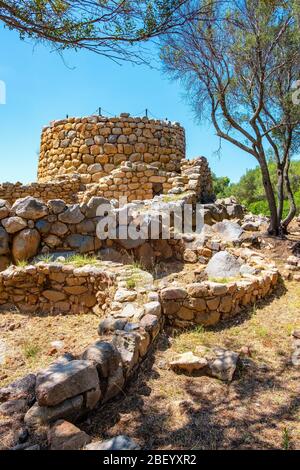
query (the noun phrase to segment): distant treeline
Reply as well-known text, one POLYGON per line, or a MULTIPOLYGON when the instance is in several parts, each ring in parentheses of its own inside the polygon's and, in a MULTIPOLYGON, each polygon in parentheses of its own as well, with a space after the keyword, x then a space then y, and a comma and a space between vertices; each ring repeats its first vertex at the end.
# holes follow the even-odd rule
MULTIPOLYGON (((235 196, 238 201, 246 206, 248 210, 255 214, 261 214, 268 215, 270 214, 262 182, 262 176, 260 168, 256 167, 255 169, 247 170, 238 183, 232 183, 228 177, 218 177, 213 173, 214 190, 217 198, 224 198, 232 195, 235 196)), ((291 162, 290 178, 297 208, 298 215, 300 211, 300 161, 296 160, 291 162)), ((272 181, 275 192, 276 192, 276 163, 270 162, 269 167, 272 181)), ((284 207, 284 217, 288 212, 288 202, 285 200, 284 207)))

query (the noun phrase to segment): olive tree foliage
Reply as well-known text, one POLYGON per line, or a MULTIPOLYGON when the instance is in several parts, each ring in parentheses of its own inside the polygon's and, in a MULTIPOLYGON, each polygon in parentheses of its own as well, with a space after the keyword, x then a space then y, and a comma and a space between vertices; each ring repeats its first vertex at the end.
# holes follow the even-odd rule
POLYGON ((9 28, 18 31, 22 39, 28 38, 49 43, 56 49, 60 51, 68 49, 87 49, 115 60, 130 60, 134 62, 140 62, 144 60, 142 54, 134 46, 161 35, 169 31, 174 31, 199 13, 197 9, 182 10, 187 0, 42 0, 23 0, 11 1, 0 1, 0 21, 9 28))
MULTIPOLYGON (((209 19, 186 22, 179 34, 169 34, 162 42, 161 54, 165 70, 173 78, 182 81, 187 91, 187 95, 199 119, 207 119, 213 123, 217 136, 231 143, 257 160, 261 170, 263 184, 271 215, 269 233, 275 235, 283 234, 295 214, 295 203, 289 179, 290 158, 300 150, 300 105, 293 102, 295 81, 300 80, 300 46, 298 1, 288 0, 219 0, 210 6, 209 19), (277 164, 277 198, 272 185, 268 164, 270 156, 277 164), (282 215, 284 194, 288 196, 290 207, 288 216, 283 220, 282 215)), ((194 2, 190 2, 185 9, 194 8, 194 2)))

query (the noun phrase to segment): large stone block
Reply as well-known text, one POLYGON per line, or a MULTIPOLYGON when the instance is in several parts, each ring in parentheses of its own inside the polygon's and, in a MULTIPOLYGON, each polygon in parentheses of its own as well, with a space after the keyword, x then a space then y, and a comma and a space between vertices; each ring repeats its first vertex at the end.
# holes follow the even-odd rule
POLYGON ((36 386, 36 393, 38 404, 42 406, 54 406, 69 398, 73 397, 91 389, 98 387, 99 380, 96 368, 92 362, 81 360, 75 360, 68 362, 58 362, 51 365, 46 369, 37 373, 36 386))

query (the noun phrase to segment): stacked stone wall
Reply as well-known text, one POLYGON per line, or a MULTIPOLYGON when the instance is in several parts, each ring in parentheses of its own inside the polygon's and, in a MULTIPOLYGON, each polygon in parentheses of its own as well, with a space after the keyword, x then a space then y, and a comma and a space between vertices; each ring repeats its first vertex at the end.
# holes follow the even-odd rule
POLYGON ((62 199, 66 201, 66 203, 74 203, 78 201, 78 195, 80 192, 85 190, 85 186, 82 184, 79 176, 74 175, 67 178, 62 178, 49 182, 34 182, 26 185, 18 182, 16 183, 4 183, 0 184, 0 199, 6 200, 12 205, 17 199, 29 196, 34 197, 46 202, 52 199, 62 199))
POLYGON ((168 122, 143 118, 135 118, 128 115, 124 115, 114 118, 92 116, 85 118, 71 118, 54 122, 48 127, 44 128, 42 133, 38 175, 39 182, 54 179, 59 175, 72 174, 77 173, 81 175, 81 180, 85 183, 98 182, 100 178, 109 174, 123 162, 128 161, 134 163, 141 162, 149 164, 169 172, 180 172, 180 161, 185 158, 185 136, 184 129, 178 124, 172 124, 168 122))

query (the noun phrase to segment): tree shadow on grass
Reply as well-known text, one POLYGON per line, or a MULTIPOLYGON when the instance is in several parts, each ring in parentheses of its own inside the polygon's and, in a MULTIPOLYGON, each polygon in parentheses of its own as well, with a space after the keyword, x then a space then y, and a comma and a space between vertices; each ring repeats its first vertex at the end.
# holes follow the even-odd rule
POLYGON ((262 449, 281 448, 285 445, 299 447, 300 442, 290 443, 287 436, 284 443, 283 435, 285 428, 297 426, 297 416, 300 411, 300 398, 298 389, 287 390, 286 384, 287 376, 296 385, 299 379, 299 371, 285 369, 281 371, 261 369, 252 361, 237 374, 237 378, 229 385, 210 377, 194 377, 178 375, 166 368, 159 366, 160 359, 169 345, 169 338, 163 333, 157 342, 156 349, 152 351, 142 365, 139 371, 120 397, 96 411, 90 417, 90 421, 80 426, 96 440, 106 439, 119 434, 127 434, 146 449, 262 449), (272 402, 278 396, 278 403, 272 402))

